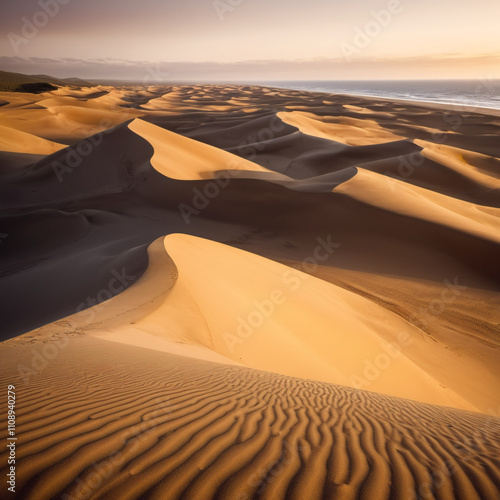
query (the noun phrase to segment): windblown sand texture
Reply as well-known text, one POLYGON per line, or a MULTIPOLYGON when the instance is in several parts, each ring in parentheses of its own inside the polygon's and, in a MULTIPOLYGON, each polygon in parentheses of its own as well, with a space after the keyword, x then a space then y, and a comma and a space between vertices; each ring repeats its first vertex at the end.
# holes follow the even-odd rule
MULTIPOLYGON (((0 93, 0 283, 2 295, 1 386, 16 385, 17 487, 11 498, 44 499, 345 499, 500 499, 500 296, 500 118, 495 112, 249 86, 203 86, 62 88, 44 94, 0 93)), ((0 468, 5 466, 7 453, 1 449, 0 468)))

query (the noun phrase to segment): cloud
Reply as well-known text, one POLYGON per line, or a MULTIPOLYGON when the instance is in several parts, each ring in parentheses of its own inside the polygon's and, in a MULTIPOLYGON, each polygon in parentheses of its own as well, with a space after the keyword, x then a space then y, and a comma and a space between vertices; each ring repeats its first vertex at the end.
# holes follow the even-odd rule
POLYGON ((0 57, 0 67, 4 70, 32 74, 43 73, 58 77, 75 77, 95 79, 115 79, 137 81, 146 81, 150 84, 172 81, 193 80, 215 81, 220 80, 246 81, 267 80, 294 80, 319 79, 331 80, 354 79, 389 79, 450 78, 473 78, 500 77, 500 53, 464 57, 457 54, 445 54, 438 56, 387 59, 359 58, 349 62, 341 58, 335 59, 320 58, 295 60, 252 60, 228 63, 212 62, 154 62, 104 58, 92 59, 63 58, 59 59, 41 58, 0 57))

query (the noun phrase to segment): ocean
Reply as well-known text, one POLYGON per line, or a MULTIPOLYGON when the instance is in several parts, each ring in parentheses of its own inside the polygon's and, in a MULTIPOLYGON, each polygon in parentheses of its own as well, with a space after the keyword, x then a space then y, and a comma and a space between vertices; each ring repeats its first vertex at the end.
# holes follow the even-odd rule
POLYGON ((254 82, 263 85, 291 89, 322 92, 359 95, 386 98, 469 106, 476 108, 483 108, 500 109, 500 79, 490 80, 430 80, 406 81, 400 80, 378 81, 278 81, 254 82))

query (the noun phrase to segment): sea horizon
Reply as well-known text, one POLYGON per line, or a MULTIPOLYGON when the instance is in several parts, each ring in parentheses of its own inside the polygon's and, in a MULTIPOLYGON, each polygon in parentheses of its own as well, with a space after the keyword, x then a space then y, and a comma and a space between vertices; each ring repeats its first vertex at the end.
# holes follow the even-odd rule
POLYGON ((277 87, 287 89, 371 97, 418 102, 423 102, 500 110, 500 79, 485 79, 481 80, 475 79, 455 79, 445 80, 434 80, 295 80, 261 81, 248 82, 247 84, 277 87))

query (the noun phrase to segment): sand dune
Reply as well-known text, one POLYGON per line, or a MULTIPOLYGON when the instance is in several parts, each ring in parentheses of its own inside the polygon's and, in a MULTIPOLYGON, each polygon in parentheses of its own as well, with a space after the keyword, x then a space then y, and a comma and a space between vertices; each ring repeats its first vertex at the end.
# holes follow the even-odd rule
POLYGON ((0 125, 0 149, 4 152, 11 152, 49 155, 65 147, 65 145, 46 140, 31 134, 0 125))
MULTIPOLYGON (((165 241, 167 251, 178 267, 180 287, 191 296, 207 328, 208 338, 202 339, 205 345, 233 359, 243 362, 247 366, 349 385, 358 377, 362 378, 362 368, 366 359, 374 359, 388 342, 397 343, 401 336, 417 337, 418 332, 363 298, 270 261, 204 240, 197 240, 190 237, 171 235, 165 241)), ((404 391, 406 396, 430 402, 443 401, 447 397, 437 382, 430 379, 403 354, 396 360, 398 373, 406 380, 404 391)), ((373 385, 373 390, 402 396, 401 387, 382 376, 373 385)), ((161 318, 152 321, 156 324, 165 324, 168 331, 170 314, 160 311, 161 318)), ((450 393, 449 404, 468 405, 450 393)), ((179 304, 188 302, 180 296, 179 304)))
MULTIPOLYGON (((495 443, 500 431, 499 419, 468 412, 453 410, 313 381, 213 363, 83 336, 72 336, 63 348, 56 347, 58 354, 40 373, 30 379, 18 411, 17 432, 22 439, 17 446, 17 483, 20 498, 40 500, 64 495, 68 498, 252 498, 256 494, 266 498, 386 498, 407 499, 416 493, 423 497, 476 499, 495 498, 498 492, 498 455, 495 443)), ((23 386, 17 375, 17 363, 30 366, 33 351, 66 341, 61 339, 43 342, 22 338, 0 348, 9 350, 1 382, 23 386)))
POLYGON ((23 98, 11 93, 0 93, 7 97, 8 104, 4 105, 0 114, 0 125, 39 136, 48 140, 70 144, 144 114, 140 109, 135 109, 136 101, 147 102, 150 98, 154 98, 156 94, 152 93, 149 97, 138 95, 132 90, 118 92, 113 88, 98 86, 79 91, 68 88, 61 88, 53 92, 38 94, 21 94, 23 98))
POLYGON ((222 171, 251 171, 271 174, 271 177, 286 180, 288 178, 270 171, 258 165, 217 149, 175 134, 142 120, 136 119, 128 125, 129 129, 149 142, 155 150, 151 162, 154 168, 167 177, 180 180, 194 180, 212 178, 222 171))
MULTIPOLYGON (((2 304, 2 383, 16 385, 17 498, 66 498, 389 499, 424 498, 478 500, 499 498, 499 279, 499 116, 451 110, 439 106, 239 85, 177 85, 173 86, 64 88, 40 94, 0 93, 0 235, 2 304)), ((0 452, 3 468, 7 451, 0 452)))
POLYGON ((423 219, 500 243, 500 210, 491 208, 486 212, 479 209, 475 205, 407 184, 396 179, 387 178, 360 168, 356 176, 336 188, 336 193, 343 193, 375 206, 411 217, 423 219))
POLYGON ((423 154, 428 157, 457 170, 462 174, 471 178, 477 183, 482 185, 486 189, 494 189, 498 191, 500 175, 499 171, 500 167, 500 160, 496 157, 441 144, 436 144, 421 140, 414 141, 423 147, 423 154))
POLYGON ((295 126, 302 132, 311 135, 335 141, 354 146, 359 146, 377 144, 395 141, 403 138, 381 127, 376 121, 367 119, 359 119, 347 117, 340 119, 323 119, 311 113, 306 113, 298 111, 291 111, 293 112, 278 113, 279 117, 288 124, 295 126))
MULTIPOLYGON (((192 345, 203 347, 221 355, 213 359, 229 359, 255 368, 358 387, 369 386, 372 390, 433 403, 442 402, 459 408, 476 409, 474 405, 430 377, 412 360, 418 351, 448 357, 444 348, 437 349, 421 337, 419 330, 364 298, 271 261, 206 240, 180 235, 171 235, 165 239, 166 249, 173 262, 158 254, 158 241, 150 252, 151 269, 135 284, 104 307, 67 317, 72 327, 118 341, 127 342, 131 331, 144 340, 143 331, 187 349, 192 345), (405 383, 394 382, 391 371, 382 373, 373 380, 367 380, 364 375, 368 361, 378 357, 388 358, 405 383), (412 348, 407 348, 406 341, 411 338, 412 348)), ((485 401, 491 401, 492 394, 485 401)))

